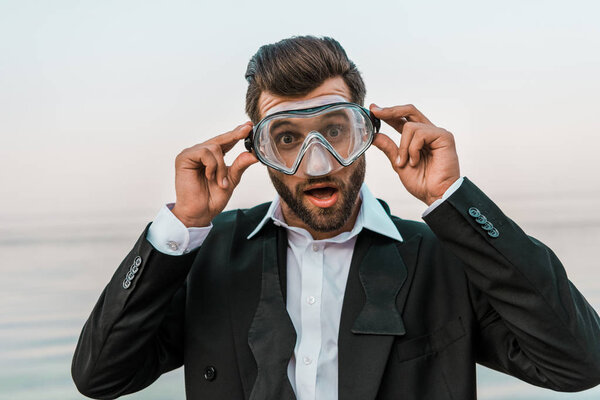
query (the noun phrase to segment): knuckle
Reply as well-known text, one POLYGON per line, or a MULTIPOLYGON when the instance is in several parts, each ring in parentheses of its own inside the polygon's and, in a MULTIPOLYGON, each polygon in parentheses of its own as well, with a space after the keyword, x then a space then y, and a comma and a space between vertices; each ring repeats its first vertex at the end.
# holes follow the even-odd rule
POLYGON ((181 165, 182 162, 186 159, 187 159, 190 152, 190 148, 186 148, 179 152, 175 158, 175 164, 176 166, 181 165))
POLYGON ((403 128, 403 132, 407 131, 405 132, 413 131, 416 129, 417 125, 417 123, 411 121, 407 121, 406 123, 405 121, 403 128))
POLYGON ((195 149, 193 150, 196 151, 199 155, 203 155, 207 154, 208 151, 205 145, 201 145, 195 149))
POLYGON ((441 128, 444 135, 445 135, 449 138, 453 140, 454 140, 454 134, 451 132, 443 128, 441 128))
POLYGON ((399 118, 404 117, 406 113, 404 111, 402 107, 403 106, 396 106, 391 109, 391 113, 394 118, 399 118))
POLYGON ((202 159, 202 163, 206 166, 212 168, 215 166, 216 166, 216 159, 215 161, 214 157, 205 157, 202 159))
POLYGON ((209 151, 215 154, 218 154, 220 151, 220 146, 215 143, 208 143, 205 148, 209 151))

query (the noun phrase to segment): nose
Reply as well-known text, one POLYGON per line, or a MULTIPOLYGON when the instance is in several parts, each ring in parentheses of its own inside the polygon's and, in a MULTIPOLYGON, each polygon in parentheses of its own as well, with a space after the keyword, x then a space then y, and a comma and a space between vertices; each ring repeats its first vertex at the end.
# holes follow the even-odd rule
POLYGON ((330 153, 322 144, 317 141, 310 144, 305 153, 298 172, 302 172, 307 176, 316 177, 326 175, 343 167, 330 153))

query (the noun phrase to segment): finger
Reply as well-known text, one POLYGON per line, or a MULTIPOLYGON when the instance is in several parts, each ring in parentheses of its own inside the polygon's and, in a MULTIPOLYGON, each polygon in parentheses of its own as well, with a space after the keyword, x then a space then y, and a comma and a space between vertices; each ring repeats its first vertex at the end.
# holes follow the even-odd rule
POLYGON ((211 151, 205 147, 198 149, 198 157, 195 161, 199 164, 203 165, 205 168, 204 174, 207 180, 211 180, 211 181, 215 179, 215 174, 218 166, 217 159, 211 151))
POLYGON ((421 152, 426 142, 426 136, 421 130, 416 130, 414 136, 409 146, 408 152, 410 157, 410 164, 413 168, 415 166, 419 163, 421 156, 421 152))
POLYGON ((382 113, 383 109, 374 104, 370 104, 370 110, 373 114, 374 115, 380 119, 384 120, 387 124, 394 128, 396 131, 401 132, 405 123, 407 122, 407 119, 403 117, 397 119, 393 119, 389 118, 387 120, 383 118, 382 113))
POLYGON ((241 125, 240 125, 231 131, 227 132, 216 137, 210 140, 210 141, 219 145, 223 153, 226 153, 234 147, 237 142, 246 138, 249 134, 252 129, 253 124, 249 121, 241 125))
POLYGON ((397 165, 400 167, 404 167, 409 160, 409 148, 414 136, 415 132, 418 128, 419 124, 412 122, 407 122, 404 126, 402 133, 399 147, 398 152, 398 158, 397 165))
POLYGON ((372 144, 379 149, 384 152, 384 153, 390 161, 393 167, 397 166, 398 151, 398 147, 394 141, 387 135, 383 133, 378 133, 373 140, 372 144))
POLYGON ((228 179, 230 184, 234 187, 238 185, 241 179, 242 175, 249 166, 258 162, 259 161, 254 154, 247 152, 243 152, 236 157, 229 169, 228 179))
POLYGON ((207 148, 210 150, 216 161, 216 182, 221 188, 226 189, 228 188, 228 180, 226 179, 228 172, 227 167, 225 163, 223 153, 220 146, 216 145, 207 148))
POLYGON ((388 107, 379 107, 375 104, 372 110, 375 116, 383 120, 387 123, 398 123, 403 117, 408 121, 417 122, 432 125, 431 121, 412 104, 407 105, 403 105, 388 107))

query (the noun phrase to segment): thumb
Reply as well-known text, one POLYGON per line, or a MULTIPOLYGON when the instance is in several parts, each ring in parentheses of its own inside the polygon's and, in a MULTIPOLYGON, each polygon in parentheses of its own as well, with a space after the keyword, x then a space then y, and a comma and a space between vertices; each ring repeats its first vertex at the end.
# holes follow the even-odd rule
POLYGON ((242 175, 249 166, 258 162, 258 160, 255 155, 249 152, 240 153, 229 168, 228 178, 233 186, 234 187, 238 185, 241 179, 242 175))
POLYGON ((382 133, 378 133, 375 137, 372 143, 375 146, 385 153, 394 168, 398 167, 400 163, 398 159, 399 154, 398 147, 394 141, 387 135, 382 133))

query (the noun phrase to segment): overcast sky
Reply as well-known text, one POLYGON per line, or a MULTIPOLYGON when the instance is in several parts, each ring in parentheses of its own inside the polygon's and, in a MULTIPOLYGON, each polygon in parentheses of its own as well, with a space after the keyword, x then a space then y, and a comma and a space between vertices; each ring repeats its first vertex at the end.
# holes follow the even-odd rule
MULTIPOLYGON (((59 219, 81 221, 123 216, 143 221, 151 219, 162 203, 174 200, 173 163, 178 151, 244 123, 245 67, 260 45, 298 34, 330 35, 340 41, 363 74, 368 89, 367 100, 384 106, 413 103, 436 124, 455 133, 463 174, 472 179, 501 205, 521 218, 600 220, 599 136, 600 132, 600 6, 595 1, 514 1, 492 2, 431 1, 255 2, 211 1, 0 1, 0 218, 5 226, 59 219)), ((375 194, 388 200, 395 214, 416 219, 426 207, 407 195, 382 154, 374 147, 367 152, 368 166, 367 182, 375 194)), ((248 206, 271 199, 273 193, 264 166, 256 165, 249 170, 229 206, 248 206)))

